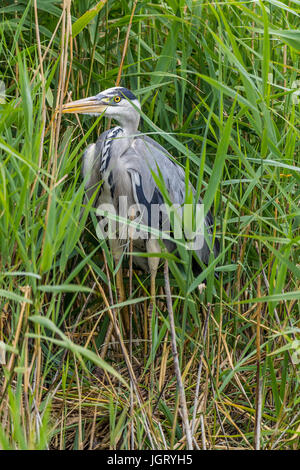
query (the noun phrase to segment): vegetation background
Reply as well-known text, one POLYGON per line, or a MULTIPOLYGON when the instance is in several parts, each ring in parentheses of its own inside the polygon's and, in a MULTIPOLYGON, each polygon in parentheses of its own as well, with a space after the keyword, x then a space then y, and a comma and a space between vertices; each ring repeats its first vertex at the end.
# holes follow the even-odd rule
POLYGON ((0 447, 6 449, 185 449, 188 429, 195 449, 299 449, 300 420, 299 369, 300 232, 299 185, 299 96, 300 1, 181 1, 31 0, 3 0, 0 7, 0 74, 2 94, 0 108, 0 319, 1 358, 0 447), (158 276, 158 302, 152 325, 152 351, 146 354, 144 335, 144 311, 149 301, 149 276, 128 269, 125 278, 128 299, 125 303, 133 316, 130 340, 123 334, 115 286, 115 270, 109 249, 95 237, 95 212, 84 201, 84 189, 80 172, 82 152, 108 124, 101 118, 61 116, 61 103, 91 95, 119 83, 133 90, 142 102, 143 118, 142 130, 166 147, 185 168, 215 217, 215 235, 220 239, 221 253, 197 279, 191 277, 189 258, 183 258, 184 271, 178 272, 172 258, 168 259, 179 362, 188 418, 182 413, 171 345, 170 321, 166 304, 163 269, 158 276), (107 348, 104 338, 114 323, 113 335, 107 348), (206 278, 208 284, 202 294, 197 287, 206 278), (216 265, 219 278, 213 276, 216 265))

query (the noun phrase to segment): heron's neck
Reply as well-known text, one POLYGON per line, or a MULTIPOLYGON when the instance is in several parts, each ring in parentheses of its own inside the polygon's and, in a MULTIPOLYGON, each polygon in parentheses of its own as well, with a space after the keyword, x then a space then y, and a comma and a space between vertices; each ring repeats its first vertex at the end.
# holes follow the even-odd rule
POLYGON ((123 117, 118 120, 123 130, 125 135, 130 138, 132 135, 132 139, 136 134, 138 129, 140 118, 140 114, 136 113, 130 117, 130 119, 123 118, 123 117))

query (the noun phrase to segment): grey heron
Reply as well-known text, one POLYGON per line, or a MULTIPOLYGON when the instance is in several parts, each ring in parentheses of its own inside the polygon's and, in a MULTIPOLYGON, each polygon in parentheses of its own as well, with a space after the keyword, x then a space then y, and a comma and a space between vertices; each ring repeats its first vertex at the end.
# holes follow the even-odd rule
MULTIPOLYGON (((97 187, 98 193, 95 198, 94 205, 109 204, 114 207, 117 214, 120 210, 120 197, 126 197, 129 207, 136 205, 147 209, 147 215, 142 214, 140 222, 149 227, 149 215, 152 205, 164 204, 164 197, 158 186, 155 175, 162 178, 167 192, 171 202, 179 207, 184 206, 186 190, 185 172, 180 165, 176 163, 167 150, 150 137, 142 134, 138 130, 140 118, 140 103, 134 94, 128 89, 121 87, 112 87, 94 96, 67 103, 62 108, 62 113, 77 113, 98 116, 102 115, 116 120, 120 125, 103 132, 95 143, 90 145, 86 150, 83 156, 83 175, 85 179, 87 196, 91 197, 97 187)), ((155 280, 159 264, 161 249, 161 243, 150 235, 147 239, 133 239, 133 246, 135 251, 153 253, 159 255, 150 257, 135 257, 134 262, 143 269, 150 271, 151 279, 151 301, 152 309, 155 296, 155 280)), ((219 242, 207 243, 207 236, 201 247, 195 250, 196 255, 204 264, 208 264, 211 251, 217 256, 219 242)), ((112 253, 117 266, 120 262, 126 244, 119 239, 110 240, 112 253)), ((121 296, 120 300, 124 300, 124 293, 122 267, 117 272, 116 282, 121 296)), ((209 211, 204 221, 211 242, 213 220, 209 211)), ((172 251, 176 245, 168 239, 163 241, 168 251, 172 251)), ((190 185, 194 194, 194 188, 190 185)))

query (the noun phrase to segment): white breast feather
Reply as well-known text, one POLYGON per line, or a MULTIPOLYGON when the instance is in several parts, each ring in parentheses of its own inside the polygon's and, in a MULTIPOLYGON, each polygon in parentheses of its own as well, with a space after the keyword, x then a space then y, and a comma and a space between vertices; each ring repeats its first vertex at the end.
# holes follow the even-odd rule
POLYGON ((86 178, 87 176, 87 180, 84 187, 88 187, 89 185, 91 173, 94 165, 95 150, 96 146, 95 144, 90 144, 87 148, 84 154, 83 159, 83 177, 86 178))

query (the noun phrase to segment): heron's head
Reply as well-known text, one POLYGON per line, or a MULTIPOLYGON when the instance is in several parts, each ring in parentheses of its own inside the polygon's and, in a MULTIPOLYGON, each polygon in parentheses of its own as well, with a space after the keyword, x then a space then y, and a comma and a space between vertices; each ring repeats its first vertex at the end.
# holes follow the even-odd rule
POLYGON ((115 119, 121 124, 123 128, 135 128, 137 129, 140 117, 138 110, 136 108, 140 109, 140 104, 135 95, 128 89, 121 87, 114 87, 101 92, 94 96, 71 102, 70 102, 62 106, 62 113, 77 113, 98 116, 103 114, 107 117, 115 119))

